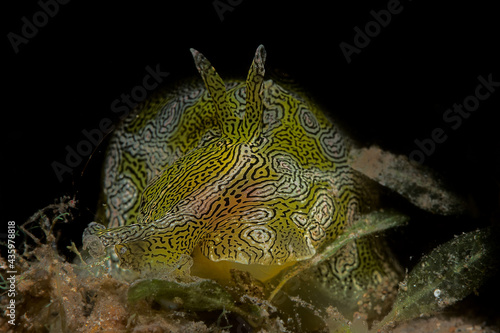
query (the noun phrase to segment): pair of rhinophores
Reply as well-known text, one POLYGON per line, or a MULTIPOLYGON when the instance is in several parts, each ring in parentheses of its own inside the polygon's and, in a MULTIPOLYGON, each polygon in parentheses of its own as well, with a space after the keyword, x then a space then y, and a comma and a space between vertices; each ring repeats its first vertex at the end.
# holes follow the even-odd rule
MULTIPOLYGON (((285 268, 310 258, 321 248, 327 245, 362 216, 378 208, 374 182, 354 168, 362 159, 353 162, 351 157, 360 152, 346 143, 344 137, 313 101, 299 91, 293 91, 270 80, 264 81, 266 51, 259 45, 245 81, 232 80, 225 83, 206 58, 196 50, 190 50, 203 82, 193 82, 147 100, 117 128, 110 142, 105 160, 99 217, 106 225, 91 223, 85 231, 82 242, 93 256, 103 255, 106 248, 111 247, 119 258, 121 267, 140 272, 144 276, 161 276, 178 272, 215 280, 222 284, 231 284, 230 268, 250 271, 256 278, 265 282, 285 268)), ((305 272, 301 278, 309 293, 315 285, 353 309, 362 292, 381 285, 395 286, 398 279, 398 268, 389 257, 378 239, 367 237, 351 243, 325 262, 305 272)), ((409 194, 400 177, 388 186, 418 205, 421 201, 409 194)), ((380 182, 377 174, 371 178, 380 182)))

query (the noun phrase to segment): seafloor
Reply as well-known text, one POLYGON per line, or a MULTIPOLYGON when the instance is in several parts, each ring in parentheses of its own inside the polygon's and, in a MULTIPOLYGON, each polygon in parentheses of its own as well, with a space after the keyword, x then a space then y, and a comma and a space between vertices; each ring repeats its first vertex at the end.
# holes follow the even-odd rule
MULTIPOLYGON (((16 257, 17 282, 16 310, 16 325, 9 325, 5 310, 0 318, 0 332, 202 332, 283 332, 310 331, 306 328, 291 324, 270 304, 259 297, 259 288, 249 280, 241 285, 242 299, 246 297, 259 306, 259 317, 254 321, 245 318, 244 313, 214 305, 199 304, 200 312, 187 309, 181 296, 161 303, 150 294, 143 297, 131 297, 131 290, 137 282, 131 284, 108 275, 104 262, 83 263, 76 246, 70 249, 74 254, 74 260, 68 262, 58 243, 62 235, 57 225, 71 223, 77 202, 70 198, 63 198, 56 203, 39 211, 28 221, 19 228, 27 236, 16 257)), ((433 316, 411 320, 386 329, 393 332, 498 332, 499 316, 492 315, 494 310, 485 311, 475 300, 466 299, 449 309, 433 316)), ((335 309, 316 309, 325 324, 315 332, 350 332, 338 323, 344 320, 335 309)), ((366 325, 362 320, 347 322, 351 332, 369 332, 366 325)), ((203 303, 220 296, 212 290, 194 302, 203 303)), ((1 306, 5 309, 10 299, 5 291, 1 296, 1 306)), ((2 257, 2 273, 4 277, 7 260, 2 257)), ((292 300, 300 304, 300 298, 292 300)))

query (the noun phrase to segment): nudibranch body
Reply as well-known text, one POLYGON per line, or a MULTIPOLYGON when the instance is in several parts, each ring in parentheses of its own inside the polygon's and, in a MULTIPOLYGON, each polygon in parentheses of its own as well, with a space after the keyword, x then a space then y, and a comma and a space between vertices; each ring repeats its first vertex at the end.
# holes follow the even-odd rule
MULTIPOLYGON (((265 49, 259 45, 245 82, 234 80, 224 83, 207 59, 196 50, 192 50, 196 66, 204 82, 187 84, 170 93, 148 100, 122 123, 111 138, 105 163, 100 215, 108 227, 93 222, 85 232, 83 242, 94 256, 104 253, 105 248, 113 246, 122 266, 147 274, 186 269, 193 263, 191 273, 223 282, 229 278, 228 268, 252 271, 259 280, 267 280, 286 266, 311 258, 321 247, 335 239, 365 211, 373 209, 374 199, 366 188, 362 176, 348 165, 346 144, 340 132, 314 103, 299 92, 286 89, 273 81, 264 81, 265 49)), ((384 274, 385 265, 372 245, 374 239, 357 240, 331 259, 330 263, 317 268, 317 274, 322 280, 348 287, 378 283, 384 274)))

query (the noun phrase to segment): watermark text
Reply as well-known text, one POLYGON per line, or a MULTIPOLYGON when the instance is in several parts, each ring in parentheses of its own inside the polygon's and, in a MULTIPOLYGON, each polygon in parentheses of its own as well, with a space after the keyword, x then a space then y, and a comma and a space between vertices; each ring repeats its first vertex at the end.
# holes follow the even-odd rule
POLYGON ((348 64, 350 64, 352 60, 352 56, 359 53, 370 44, 372 38, 377 37, 381 32, 382 28, 386 28, 390 24, 393 15, 400 14, 403 10, 404 7, 401 5, 399 0, 389 0, 387 4, 387 9, 383 9, 378 11, 371 10, 370 15, 375 19, 366 23, 363 30, 357 26, 354 27, 355 34, 353 40, 353 45, 343 41, 339 45, 340 48, 348 64))
MULTIPOLYGON (((461 126, 464 119, 468 119, 479 107, 481 103, 490 97, 500 85, 500 81, 494 81, 491 72, 486 78, 480 74, 477 78, 479 82, 475 88, 474 93, 465 97, 461 103, 454 103, 452 107, 447 109, 443 114, 443 122, 453 130, 457 130, 461 126)), ((437 144, 443 144, 448 138, 446 129, 442 127, 436 127, 431 132, 429 137, 422 139, 415 139, 414 142, 417 147, 408 155, 409 159, 420 164, 424 163, 426 158, 431 156, 435 151, 437 144)))
POLYGON ((15 53, 18 54, 20 45, 26 44, 37 35, 40 29, 46 26, 51 18, 55 17, 58 13, 61 5, 67 4, 71 0, 41 0, 37 2, 41 9, 32 15, 31 19, 25 16, 21 18, 22 25, 19 33, 8 32, 7 37, 15 53))
POLYGON ((212 4, 221 22, 224 21, 224 16, 226 12, 232 12, 235 8, 235 7, 240 5, 243 1, 244 0, 213 0, 212 4))
POLYGON ((6 316, 10 325, 15 325, 16 313, 16 301, 15 297, 17 293, 16 290, 16 276, 17 272, 16 267, 16 250, 15 246, 16 230, 16 225, 15 221, 8 221, 7 226, 8 230, 7 237, 7 268, 6 270, 7 278, 5 279, 7 283, 7 288, 8 303, 6 307, 6 316))
MULTIPOLYGON (((63 176, 67 173, 71 174, 74 168, 78 167, 84 160, 84 158, 90 156, 96 147, 97 147, 107 134, 111 132, 115 127, 112 119, 108 118, 102 118, 98 127, 90 130, 84 129, 81 133, 85 138, 78 142, 74 148, 69 145, 65 147, 67 153, 64 162, 54 161, 50 164, 59 182, 63 182, 63 176)), ((129 94, 122 93, 119 98, 115 99, 110 106, 113 113, 118 114, 120 119, 123 119, 129 115, 132 110, 148 96, 148 92, 156 89, 169 74, 160 70, 159 63, 154 69, 147 65, 145 69, 147 73, 142 80, 142 85, 138 85, 132 88, 129 94)))

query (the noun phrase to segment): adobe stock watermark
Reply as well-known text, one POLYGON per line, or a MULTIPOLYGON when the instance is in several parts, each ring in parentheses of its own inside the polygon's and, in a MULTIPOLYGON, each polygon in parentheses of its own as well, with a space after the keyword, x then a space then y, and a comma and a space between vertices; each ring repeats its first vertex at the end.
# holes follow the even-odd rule
POLYGON ((343 41, 339 45, 340 48, 348 64, 352 63, 352 58, 353 54, 358 54, 371 43, 371 38, 375 38, 381 33, 382 29, 387 27, 390 23, 393 15, 399 14, 403 11, 404 7, 401 5, 399 0, 389 0, 387 4, 387 9, 383 9, 378 11, 371 10, 370 13, 374 20, 368 21, 364 26, 363 30, 357 26, 354 27, 355 34, 353 40, 353 45, 343 41))
POLYGON ((7 265, 5 266, 7 277, 3 279, 6 281, 6 286, 2 288, 7 291, 8 300, 7 300, 5 316, 8 318, 8 323, 11 325, 16 325, 16 301, 17 289, 16 287, 18 280, 16 277, 18 274, 16 267, 16 221, 8 221, 7 224, 8 237, 7 244, 8 253, 7 258, 7 265))
POLYGON ((242 0, 213 0, 212 4, 221 22, 225 21, 224 20, 224 16, 226 12, 231 12, 244 1, 242 0))
POLYGON ((38 11, 33 14, 29 20, 25 15, 21 19, 22 25, 19 34, 12 32, 7 33, 7 37, 16 55, 19 51, 19 47, 24 44, 28 44, 28 42, 36 36, 41 28, 45 27, 51 18, 55 17, 58 13, 61 5, 69 4, 70 0, 39 0, 37 3, 41 10, 38 11))
MULTIPOLYGON (((81 132, 85 139, 80 140, 74 148, 68 145, 65 148, 67 153, 64 161, 65 164, 58 161, 53 161, 51 165, 59 181, 62 182, 64 174, 73 172, 73 168, 78 167, 86 157, 90 156, 94 150, 100 143, 108 133, 112 131, 115 127, 112 119, 108 118, 102 118, 98 127, 90 130, 84 129, 81 132)), ((119 98, 115 99, 110 106, 112 112, 119 115, 119 119, 123 119, 129 115, 130 111, 136 107, 141 102, 145 100, 149 92, 157 88, 169 74, 168 72, 162 72, 158 63, 154 69, 147 65, 145 69, 147 73, 143 78, 142 85, 138 85, 132 88, 129 95, 122 93, 119 98)))
MULTIPOLYGON (((493 81, 492 72, 486 78, 481 75, 477 77, 479 83, 476 87, 473 94, 466 96, 461 104, 454 103, 452 107, 445 110, 442 117, 445 124, 453 130, 457 130, 462 124, 464 119, 468 119, 479 107, 481 102, 486 100, 494 93, 496 88, 500 86, 500 81, 493 81)), ((445 142, 448 137, 446 130, 441 127, 436 127, 431 131, 430 136, 421 140, 415 138, 414 142, 417 147, 418 148, 409 153, 409 159, 417 163, 422 164, 425 162, 426 157, 430 157, 435 151, 437 145, 445 142)))

